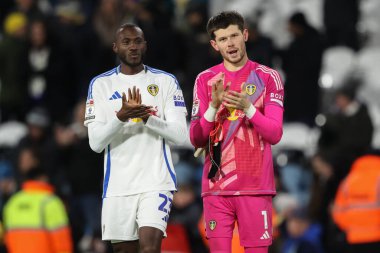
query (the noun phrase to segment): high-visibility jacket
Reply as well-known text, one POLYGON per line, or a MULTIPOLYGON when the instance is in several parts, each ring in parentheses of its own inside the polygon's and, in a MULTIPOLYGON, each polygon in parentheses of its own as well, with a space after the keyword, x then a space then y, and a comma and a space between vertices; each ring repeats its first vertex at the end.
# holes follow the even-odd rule
POLYGON ((346 234, 348 242, 352 244, 376 242, 380 242, 380 157, 373 155, 366 155, 358 159, 354 162, 350 171, 346 178, 342 181, 337 192, 332 213, 335 222, 346 234))
POLYGON ((38 181, 27 181, 22 185, 22 190, 12 196, 6 204, 4 208, 4 217, 3 217, 5 232, 5 243, 9 253, 69 253, 73 252, 72 247, 72 239, 66 211, 62 202, 53 192, 53 187, 46 183, 38 181))

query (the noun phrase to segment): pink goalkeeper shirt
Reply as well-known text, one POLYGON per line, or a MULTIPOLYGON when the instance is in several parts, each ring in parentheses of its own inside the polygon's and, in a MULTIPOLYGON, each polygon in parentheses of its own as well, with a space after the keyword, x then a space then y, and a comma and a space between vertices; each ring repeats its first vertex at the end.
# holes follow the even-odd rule
POLYGON ((206 149, 206 154, 202 182, 202 196, 213 195, 272 195, 276 193, 275 189, 271 145, 275 144, 280 141, 282 135, 283 105, 284 88, 278 72, 252 61, 248 61, 243 68, 234 72, 228 71, 222 63, 200 73, 195 81, 191 124, 190 129, 190 139, 195 148, 202 147, 206 149), (216 114, 215 123, 205 120, 204 114, 207 110, 211 101, 211 91, 212 83, 224 72, 224 85, 231 81, 230 90, 241 91, 241 83, 245 83, 243 88, 252 104, 256 108, 256 112, 249 119, 242 110, 233 110, 222 105, 216 114), (208 151, 209 135, 215 126, 216 121, 222 124, 223 128, 221 151, 221 166, 213 179, 207 178, 211 165, 210 156, 208 151))

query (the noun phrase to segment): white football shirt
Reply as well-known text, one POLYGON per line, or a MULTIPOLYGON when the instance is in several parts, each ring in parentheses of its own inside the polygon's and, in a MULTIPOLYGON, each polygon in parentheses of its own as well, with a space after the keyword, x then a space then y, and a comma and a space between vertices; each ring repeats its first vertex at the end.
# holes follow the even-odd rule
MULTIPOLYGON (((86 106, 85 125, 90 128, 90 124, 102 123, 106 124, 112 121, 122 125, 113 133, 104 147, 104 168, 103 197, 131 195, 150 191, 167 190, 171 191, 176 190, 176 175, 173 167, 169 145, 163 136, 170 136, 170 132, 165 131, 170 122, 184 128, 186 133, 186 109, 183 95, 177 80, 173 75, 160 70, 145 66, 143 71, 134 75, 126 75, 120 72, 120 66, 117 67, 94 78, 90 84, 86 106), (139 88, 143 104, 152 106, 155 110, 155 116, 151 116, 145 124, 139 119, 132 119, 127 122, 122 122, 117 119, 116 114, 122 106, 122 97, 123 91, 128 97, 128 88, 132 89, 134 85, 139 88)), ((90 141, 95 137, 89 135, 90 141)))

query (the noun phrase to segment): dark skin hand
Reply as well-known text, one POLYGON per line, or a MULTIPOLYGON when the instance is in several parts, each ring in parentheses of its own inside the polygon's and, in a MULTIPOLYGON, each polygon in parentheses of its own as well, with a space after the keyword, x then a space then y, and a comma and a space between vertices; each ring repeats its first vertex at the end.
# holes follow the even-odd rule
POLYGON ((141 95, 139 89, 134 86, 132 90, 129 87, 128 92, 128 99, 127 101, 126 95, 123 91, 122 101, 122 105, 121 109, 117 112, 117 116, 121 121, 125 122, 133 118, 141 118, 146 122, 150 115, 150 109, 153 107, 142 104, 141 105, 142 100, 141 99, 141 95))

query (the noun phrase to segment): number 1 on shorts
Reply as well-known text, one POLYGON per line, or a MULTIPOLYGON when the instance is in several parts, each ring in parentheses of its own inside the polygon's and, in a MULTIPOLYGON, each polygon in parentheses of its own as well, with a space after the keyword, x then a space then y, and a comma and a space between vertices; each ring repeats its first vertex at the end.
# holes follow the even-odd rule
POLYGON ((267 213, 267 211, 261 211, 262 216, 263 214, 264 222, 264 229, 268 229, 267 213))

